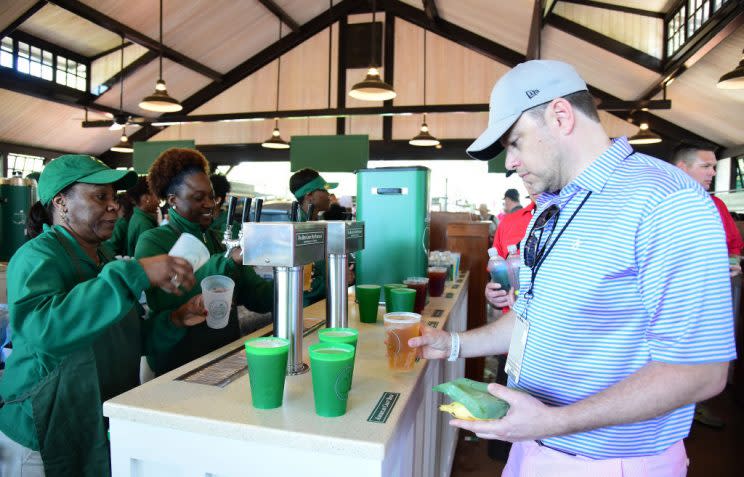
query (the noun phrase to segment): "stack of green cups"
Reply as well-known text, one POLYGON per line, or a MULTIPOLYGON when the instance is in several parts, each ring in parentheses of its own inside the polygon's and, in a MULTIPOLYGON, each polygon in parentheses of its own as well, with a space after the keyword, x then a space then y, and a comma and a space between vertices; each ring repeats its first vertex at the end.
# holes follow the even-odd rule
POLYGON ((362 323, 376 323, 379 304, 380 289, 380 285, 355 285, 355 293, 359 308, 359 318, 362 323))
POLYGON ((391 308, 391 300, 390 291, 395 288, 407 288, 406 284, 398 283, 394 283, 392 284, 386 284, 383 286, 384 290, 384 295, 386 307, 386 313, 393 311, 391 308))
MULTIPOLYGON (((359 332, 355 329, 351 328, 336 327, 332 328, 322 329, 318 331, 319 343, 343 343, 352 345, 356 350, 359 332)), ((352 374, 350 380, 350 388, 353 382, 353 366, 352 368, 352 374)), ((355 362, 355 352, 354 354, 354 364, 355 362)))
POLYGON ((390 292, 390 312, 414 312, 414 307, 416 295, 416 290, 409 288, 393 288, 390 292))
POLYGON ((248 340, 245 344, 253 406, 260 409, 270 409, 282 406, 285 378, 287 370, 288 354, 290 342, 286 339, 274 337, 262 337, 248 340))
POLYGON ((320 416, 327 417, 334 417, 343 415, 346 411, 353 367, 355 351, 353 345, 342 343, 318 343, 308 347, 312 377, 314 401, 316 413, 320 416))

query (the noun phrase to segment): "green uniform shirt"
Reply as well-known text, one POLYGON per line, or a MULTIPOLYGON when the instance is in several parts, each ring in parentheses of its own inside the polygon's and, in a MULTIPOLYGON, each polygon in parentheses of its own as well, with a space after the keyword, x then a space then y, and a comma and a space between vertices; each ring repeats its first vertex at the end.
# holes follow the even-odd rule
MULTIPOLYGON (((0 395, 7 402, 25 394, 57 367, 65 357, 80 350, 93 348, 96 360, 97 375, 80 375, 79 380, 97 380, 101 395, 98 404, 137 385, 139 381, 139 356, 144 344, 142 339, 151 329, 132 313, 142 292, 150 283, 139 262, 118 260, 109 262, 98 249, 102 264, 98 267, 86 254, 75 239, 61 226, 44 226, 43 233, 25 244, 13 255, 8 267, 8 297, 13 348, 0 383, 0 395)), ((17 402, 8 402, 0 410, 0 430, 21 445, 35 450, 39 448, 30 398, 17 402)), ((93 431, 79 430, 88 434, 93 431)))
POLYGON ((127 233, 130 219, 119 217, 115 223, 112 235, 105 243, 114 255, 118 255, 122 256, 127 255, 127 233))
POLYGON ((126 254, 131 257, 134 257, 137 242, 140 236, 147 230, 157 227, 157 221, 155 217, 145 212, 136 206, 130 219, 126 234, 127 249, 126 254))
MULTIPOLYGON (((141 235, 134 255, 139 258, 167 253, 182 233, 187 232, 202 240, 211 254, 210 260, 196 272, 196 286, 180 296, 167 293, 155 287, 147 291, 147 302, 151 312, 151 319, 159 323, 170 322, 169 315, 192 297, 201 293, 200 281, 210 275, 223 275, 231 277, 235 281, 234 300, 239 304, 259 313, 270 311, 273 305, 273 282, 262 279, 255 272, 252 267, 236 265, 231 258, 225 258, 220 236, 210 229, 202 230, 199 224, 192 223, 178 214, 175 209, 171 209, 169 225, 151 229, 141 235)), ((211 329, 204 323, 184 329, 184 335, 177 345, 168 351, 148 353, 148 361, 152 369, 158 374, 162 374, 233 341, 240 337, 238 324, 236 307, 233 305, 228 324, 224 329, 211 329)))

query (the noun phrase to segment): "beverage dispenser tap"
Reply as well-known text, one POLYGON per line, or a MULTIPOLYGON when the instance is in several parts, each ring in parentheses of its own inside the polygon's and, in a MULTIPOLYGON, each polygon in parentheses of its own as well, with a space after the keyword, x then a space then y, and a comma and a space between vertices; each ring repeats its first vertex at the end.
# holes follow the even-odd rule
MULTIPOLYGON (((303 350, 302 343, 304 330, 303 313, 303 266, 324 258, 326 253, 326 225, 320 222, 302 223, 296 221, 288 222, 260 222, 261 205, 256 200, 256 218, 254 222, 243 222, 242 229, 243 265, 268 266, 273 267, 274 285, 274 336, 290 340, 287 375, 295 375, 304 373, 310 368, 303 361, 303 350)), ((296 217, 296 212, 290 212, 290 216, 296 217)))
POLYGON ((365 233, 365 222, 347 221, 322 221, 318 223, 326 224, 328 240, 327 247, 326 273, 327 287, 326 312, 326 327, 348 327, 348 287, 347 283, 348 255, 364 249, 365 233))
POLYGON ((258 223, 259 222, 260 222, 262 211, 263 199, 259 198, 258 197, 255 201, 254 222, 258 223))
POLYGON ((311 221, 313 220, 314 204, 313 205, 312 203, 308 205, 307 217, 307 221, 311 221))
POLYGON ((290 208, 289 219, 290 222, 297 222, 299 217, 299 202, 295 201, 293 201, 290 208))
POLYGON ((240 245, 239 240, 234 240, 232 237, 232 229, 233 217, 237 203, 238 198, 235 196, 228 196, 227 199, 228 207, 226 219, 226 224, 222 242, 226 248, 225 257, 229 257, 232 249, 240 245))

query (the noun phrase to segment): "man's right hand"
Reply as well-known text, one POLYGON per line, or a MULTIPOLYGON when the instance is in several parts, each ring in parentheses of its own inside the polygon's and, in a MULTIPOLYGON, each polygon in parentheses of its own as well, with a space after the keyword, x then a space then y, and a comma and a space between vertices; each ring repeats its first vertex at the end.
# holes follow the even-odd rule
POLYGON ((182 258, 165 255, 158 255, 137 260, 143 268, 149 280, 151 285, 160 287, 167 292, 182 295, 181 287, 186 290, 190 290, 196 283, 192 267, 189 262, 182 258))
POLYGON ((500 284, 490 282, 486 284, 485 291, 485 296, 488 303, 494 307, 500 309, 507 307, 513 307, 514 301, 512 293, 510 293, 502 289, 500 284))
POLYGON ((421 348, 421 357, 428 359, 440 359, 449 357, 451 345, 451 336, 449 332, 435 329, 424 324, 421 329, 422 333, 421 337, 416 337, 409 339, 408 343, 411 348, 421 348))

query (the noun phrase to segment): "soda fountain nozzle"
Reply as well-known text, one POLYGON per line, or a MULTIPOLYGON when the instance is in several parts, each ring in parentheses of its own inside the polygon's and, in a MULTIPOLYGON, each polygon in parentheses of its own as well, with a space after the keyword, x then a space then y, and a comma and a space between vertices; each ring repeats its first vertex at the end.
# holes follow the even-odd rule
MULTIPOLYGON (((252 203, 252 198, 250 197, 245 197, 243 200, 243 209, 241 219, 241 223, 249 222, 250 220, 250 211, 252 203)), ((241 226, 241 233, 242 231, 242 224, 241 226)))
POLYGON ((289 219, 290 222, 296 222, 298 221, 299 213, 299 202, 295 201, 293 201, 291 205, 289 219))
POLYGON ((233 248, 240 246, 240 237, 236 241, 232 237, 232 229, 233 217, 236 207, 238 199, 236 196, 228 196, 227 199, 228 207, 225 230, 222 243, 224 244, 226 248, 225 257, 229 257, 233 248))
POLYGON ((314 204, 312 204, 312 203, 308 205, 308 211, 307 213, 308 221, 312 221, 313 220, 314 204))
POLYGON ((255 201, 255 203, 254 222, 259 223, 261 218, 262 207, 263 203, 263 199, 259 198, 258 197, 255 201))

